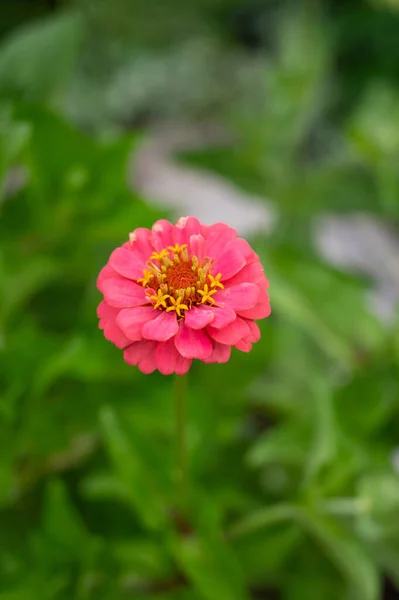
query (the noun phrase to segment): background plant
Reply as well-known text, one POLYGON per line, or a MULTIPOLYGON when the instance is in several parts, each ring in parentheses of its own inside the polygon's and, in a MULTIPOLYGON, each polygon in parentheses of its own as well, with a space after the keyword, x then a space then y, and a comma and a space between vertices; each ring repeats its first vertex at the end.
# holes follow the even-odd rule
POLYGON ((158 12, 146 2, 84 2, 47 8, 43 2, 7 4, 0 55, 0 390, 0 600, 64 599, 239 600, 254 598, 290 600, 373 600, 396 597, 399 580, 398 378, 399 370, 399 326, 397 317, 383 325, 365 301, 366 280, 337 271, 322 261, 310 240, 313 223, 325 210, 348 214, 364 210, 395 228, 399 214, 397 160, 399 145, 396 35, 399 19, 394 2, 298 3, 183 2, 168 0, 158 12), (236 352, 227 365, 197 365, 190 371, 189 422, 190 483, 193 503, 189 527, 175 518, 175 453, 171 378, 143 375, 127 365, 97 329, 95 277, 111 251, 136 226, 147 226, 168 213, 126 186, 126 166, 155 122, 183 117, 193 123, 212 117, 239 138, 240 144, 184 154, 180 160, 213 170, 247 190, 270 198, 280 216, 272 236, 252 239, 271 282, 273 316, 261 324, 262 337, 249 356, 236 352))

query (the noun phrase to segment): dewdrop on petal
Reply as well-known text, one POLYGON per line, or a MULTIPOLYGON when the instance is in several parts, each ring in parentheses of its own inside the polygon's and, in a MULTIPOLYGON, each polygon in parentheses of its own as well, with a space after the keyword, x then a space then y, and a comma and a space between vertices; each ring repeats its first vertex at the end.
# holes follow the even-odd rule
POLYGON ((113 251, 106 265, 99 274, 97 285, 104 297, 98 307, 99 326, 104 332, 105 338, 124 351, 124 360, 147 374, 158 369, 163 375, 187 373, 194 358, 207 363, 223 363, 229 361, 232 346, 247 353, 261 336, 256 321, 270 315, 270 306, 267 291, 268 283, 257 255, 245 240, 237 236, 237 232, 226 224, 202 225, 195 217, 181 217, 175 225, 165 220, 158 220, 151 229, 139 228, 129 234, 129 241, 113 251))

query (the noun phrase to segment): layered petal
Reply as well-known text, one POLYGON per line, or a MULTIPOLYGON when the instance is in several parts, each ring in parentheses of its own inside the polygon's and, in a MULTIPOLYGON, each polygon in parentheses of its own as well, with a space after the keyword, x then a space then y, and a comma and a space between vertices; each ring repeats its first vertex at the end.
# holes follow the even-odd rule
POLYGON ((191 366, 192 360, 182 357, 176 349, 173 339, 171 339, 166 342, 158 343, 156 350, 156 362, 158 370, 165 375, 169 375, 175 373, 179 375, 185 374, 191 366))
POLYGON ((146 322, 142 329, 142 335, 144 339, 153 340, 161 342, 164 342, 176 335, 179 330, 179 325, 175 313, 160 311, 153 311, 157 313, 157 315, 155 319, 146 322))
POLYGON ((248 264, 242 269, 234 276, 227 281, 227 286, 231 286, 236 285, 241 283, 245 283, 249 282, 257 284, 260 289, 267 289, 268 285, 268 282, 265 276, 263 268, 260 262, 253 262, 248 264))
POLYGON ((205 240, 202 235, 198 234, 199 235, 191 235, 188 246, 191 254, 197 257, 201 262, 205 255, 205 240))
POLYGON ((202 330, 194 330, 186 326, 183 319, 180 324, 179 332, 174 339, 177 350, 184 358, 192 359, 196 358, 202 360, 209 357, 212 352, 212 343, 207 333, 202 330))
POLYGON ((169 221, 161 219, 155 222, 152 228, 151 233, 151 238, 152 244, 157 252, 159 252, 163 249, 174 245, 174 241, 173 236, 174 227, 169 221))
POLYGON ((118 275, 114 269, 108 264, 101 269, 101 270, 97 279, 97 286, 100 291, 101 291, 100 284, 106 279, 117 277, 118 277, 118 275))
POLYGON ((188 311, 186 313, 185 318, 185 322, 187 326, 193 329, 202 329, 214 320, 214 311, 209 307, 193 307, 188 311))
POLYGON ((252 344, 248 339, 244 339, 239 341, 233 346, 237 349, 243 352, 249 353, 252 349, 252 344))
POLYGON ((262 289, 259 294, 258 301, 254 307, 246 310, 241 310, 237 311, 239 315, 248 319, 262 319, 267 317, 271 314, 271 310, 268 293, 262 289))
POLYGON ((122 349, 129 345, 132 342, 123 334, 121 330, 116 324, 115 320, 118 313, 119 309, 110 306, 104 301, 102 301, 97 308, 97 314, 100 319, 98 327, 104 331, 104 337, 109 341, 113 343, 117 348, 122 349))
POLYGON ((210 226, 202 226, 202 234, 206 240, 205 252, 206 256, 215 257, 219 256, 224 250, 227 244, 238 236, 237 231, 223 223, 217 223, 210 226))
POLYGON ((126 308, 121 310, 116 317, 116 323, 120 328, 126 337, 132 341, 138 341, 143 339, 142 330, 145 324, 157 317, 158 313, 150 306, 148 307, 126 308))
POLYGON ((210 309, 213 313, 212 327, 216 327, 218 329, 222 328, 236 320, 237 316, 235 310, 227 304, 222 304, 219 306, 211 306, 210 309))
POLYGON ((190 217, 181 217, 177 222, 174 229, 173 235, 175 244, 181 245, 185 244, 189 247, 191 235, 192 237, 201 233, 201 225, 198 219, 194 217, 188 216, 190 217))
POLYGON ((236 311, 241 310, 246 310, 254 307, 257 302, 259 294, 259 289, 257 285, 253 283, 240 283, 240 284, 220 290, 215 297, 215 300, 229 306, 236 311))
POLYGON ((103 328, 104 334, 105 339, 106 339, 112 343, 119 349, 123 349, 127 347, 127 346, 131 344, 131 340, 127 338, 113 320, 111 320, 104 323, 104 327, 101 327, 101 321, 100 323, 100 327, 103 328))
POLYGON ((207 331, 211 338, 216 341, 223 344, 230 345, 235 345, 239 341, 247 337, 251 334, 251 330, 245 320, 238 317, 231 323, 222 329, 218 329, 211 326, 207 326, 207 331))
POLYGON ((168 340, 168 341, 157 344, 156 353, 155 357, 158 370, 164 375, 170 375, 175 372, 176 368, 176 364, 179 354, 175 346, 173 339, 168 340))
POLYGON ((245 258, 240 249, 234 247, 234 241, 229 243, 221 253, 215 258, 213 266, 213 271, 215 274, 222 273, 222 281, 228 280, 240 271, 246 264, 245 258))
POLYGON ((251 343, 254 343, 259 341, 261 336, 259 327, 255 321, 251 320, 246 320, 246 322, 251 332, 250 336, 248 338, 251 343))
POLYGON ((231 346, 219 343, 215 341, 213 343, 213 350, 211 355, 203 361, 208 364, 215 363, 226 363, 230 359, 231 353, 231 346))
POLYGON ((134 252, 139 259, 145 264, 149 257, 150 257, 154 250, 151 239, 151 231, 146 228, 138 228, 129 234, 129 242, 127 243, 134 252))
POLYGON ((130 280, 120 277, 105 278, 97 285, 103 294, 106 301, 110 306, 121 308, 141 306, 150 302, 146 294, 146 290, 142 287, 130 280))
POLYGON ((141 259, 139 255, 134 252, 133 248, 129 250, 127 247, 121 247, 114 250, 111 255, 109 261, 109 265, 120 275, 132 280, 136 280, 142 277, 143 271, 145 264, 141 259))
POLYGON ((130 345, 124 350, 124 358, 125 362, 131 365, 138 365, 138 367, 143 373, 148 374, 156 370, 157 367, 155 354, 156 350, 156 342, 144 340, 130 345))

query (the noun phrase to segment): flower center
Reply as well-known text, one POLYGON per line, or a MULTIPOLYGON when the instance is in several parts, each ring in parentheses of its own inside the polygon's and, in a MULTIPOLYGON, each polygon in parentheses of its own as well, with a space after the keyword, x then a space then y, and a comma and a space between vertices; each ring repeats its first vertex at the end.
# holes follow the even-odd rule
POLYGON ((166 312, 175 311, 178 318, 184 318, 184 310, 188 310, 193 306, 203 304, 212 305, 216 302, 213 297, 218 288, 224 289, 224 285, 220 282, 221 276, 220 272, 214 277, 211 272, 213 262, 207 258, 201 261, 195 256, 189 257, 186 244, 171 246, 162 250, 158 253, 154 252, 147 263, 147 267, 143 272, 143 277, 137 281, 144 287, 148 288, 147 295, 152 301, 154 309, 166 310, 166 312))

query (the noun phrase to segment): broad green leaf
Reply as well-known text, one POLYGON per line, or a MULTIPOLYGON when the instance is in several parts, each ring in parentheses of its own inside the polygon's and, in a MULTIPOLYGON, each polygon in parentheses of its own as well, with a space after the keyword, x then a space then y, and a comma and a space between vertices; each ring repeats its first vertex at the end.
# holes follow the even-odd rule
POLYGON ((279 504, 268 507, 262 508, 247 515, 236 523, 229 527, 227 534, 233 538, 248 535, 276 525, 283 522, 295 520, 297 513, 297 509, 295 506, 288 504, 279 504))
POLYGON ((307 442, 307 431, 303 431, 303 428, 287 423, 286 425, 272 429, 261 436, 255 441, 248 454, 248 463, 252 466, 258 467, 270 463, 298 466, 303 464, 305 457, 305 445, 307 442))
POLYGON ((379 600, 380 576, 379 570, 372 556, 368 554, 363 544, 336 523, 308 511, 302 510, 298 515, 299 522, 310 536, 320 545, 328 559, 333 563, 349 585, 356 592, 358 600, 379 600))
POLYGON ((26 25, 10 35, 2 44, 0 48, 0 94, 20 94, 23 98, 46 99, 52 94, 56 92, 73 68, 82 37, 82 22, 81 17, 78 13, 68 12, 57 14, 44 20, 31 24, 26 25))
POLYGON ((37 259, 10 271, 8 266, 7 271, 2 269, 2 257, 0 254, 0 283, 1 287, 0 292, 1 303, 0 310, 0 328, 2 320, 8 321, 31 297, 35 293, 46 283, 53 277, 56 272, 56 266, 53 260, 45 256, 37 257, 37 259))
POLYGON ((205 600, 249 600, 246 588, 246 584, 239 564, 234 554, 218 532, 214 531, 210 534, 203 533, 198 536, 194 534, 174 540, 173 549, 174 554, 178 563, 188 578, 205 600))
MULTIPOLYGON (((142 448, 137 446, 137 440, 132 436, 129 440, 115 412, 111 407, 107 406, 102 409, 100 413, 101 428, 106 448, 114 468, 118 476, 126 489, 130 502, 144 523, 151 528, 158 528, 164 526, 166 521, 166 511, 163 498, 157 480, 157 474, 151 471, 152 466, 148 464, 142 448)), ((149 439, 148 444, 153 443, 149 439)))
POLYGON ((53 480, 48 486, 44 504, 42 530, 44 534, 55 546, 62 547, 72 556, 85 556, 88 551, 91 552, 92 539, 75 507, 68 495, 68 492, 64 484, 59 480, 53 480))

